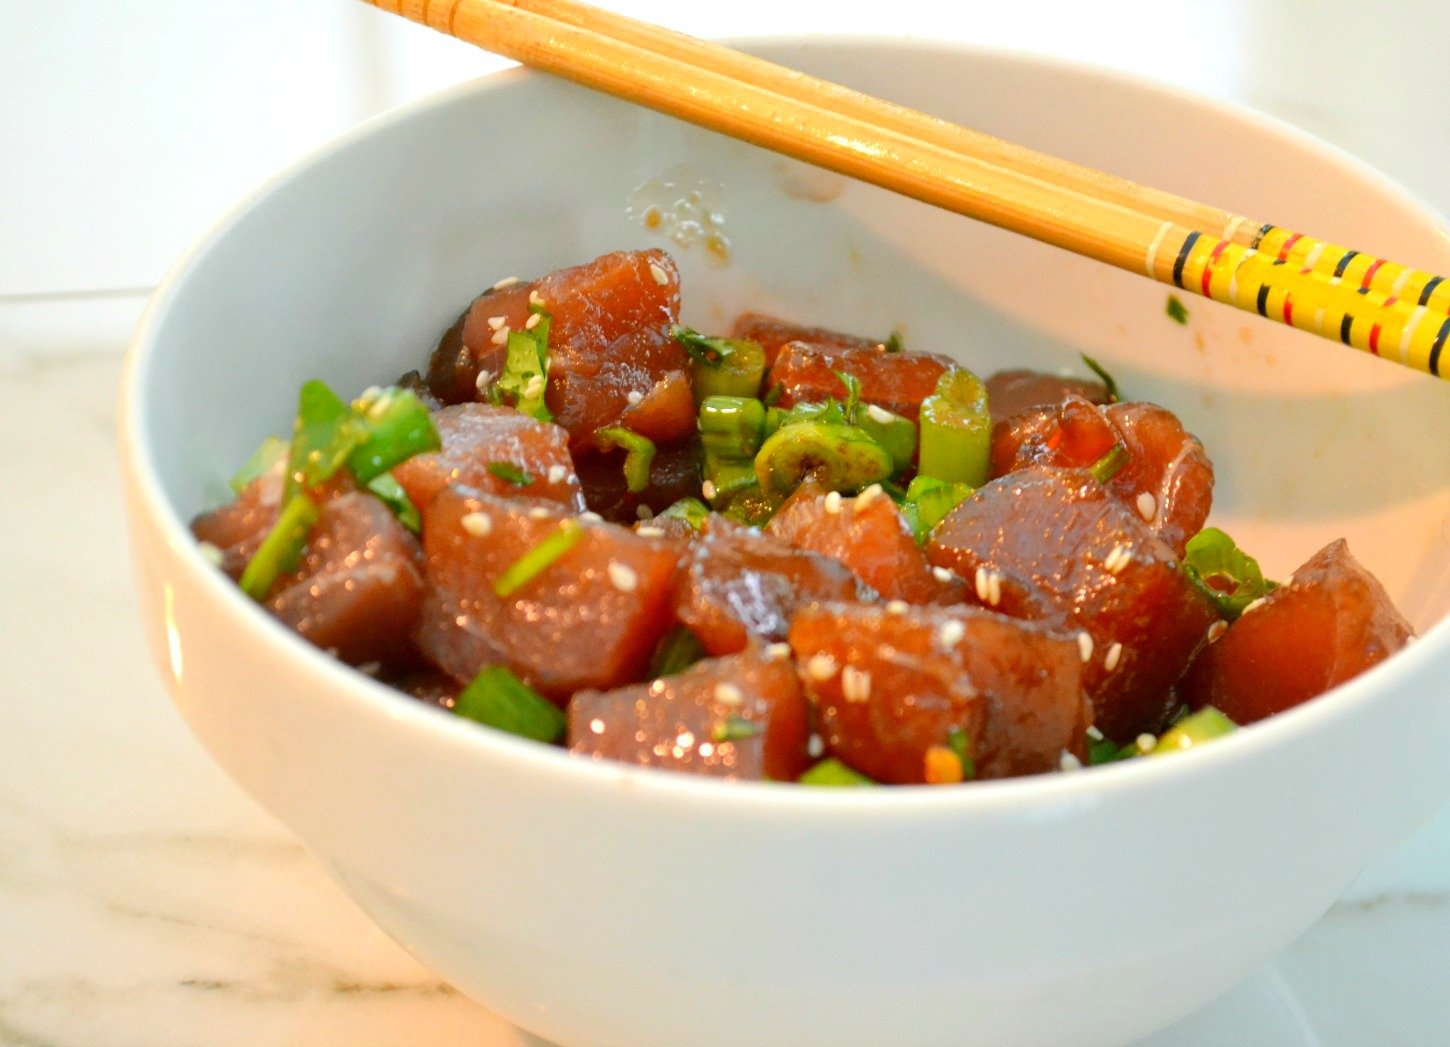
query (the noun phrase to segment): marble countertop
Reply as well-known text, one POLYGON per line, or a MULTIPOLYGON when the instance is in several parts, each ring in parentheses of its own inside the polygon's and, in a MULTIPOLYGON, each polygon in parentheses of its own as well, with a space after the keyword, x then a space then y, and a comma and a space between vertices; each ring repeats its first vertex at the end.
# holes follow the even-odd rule
MULTIPOLYGON (((176 717, 144 650, 133 601, 119 487, 114 404, 125 338, 163 267, 210 216, 254 180, 321 138, 385 106, 497 65, 347 3, 319 0, 294 16, 286 3, 257 0, 243 44, 288 39, 283 15, 319 34, 352 33, 357 47, 279 57, 269 114, 297 77, 330 85, 279 127, 243 120, 212 143, 221 155, 175 164, 162 184, 144 151, 111 130, 99 135, 109 152, 83 169, 74 129, 128 127, 163 157, 196 144, 176 132, 197 116, 170 89, 201 74, 184 63, 153 62, 146 78, 120 79, 115 98, 96 91, 96 80, 138 57, 97 30, 68 38, 75 16, 34 4, 0 45, 0 90, 13 99, 23 70, 45 67, 54 87, 44 105, 0 110, 0 139, 21 144, 0 167, 0 427, 0 527, 10 551, 0 562, 0 890, 0 1044, 42 1047, 100 1044, 536 1044, 448 987, 375 929, 326 877, 300 844, 216 770, 176 717), (103 194, 96 179, 107 173, 128 191, 103 194), (227 161, 229 150, 249 157, 240 176, 227 161)), ((1450 18, 1439 4, 1409 0, 1372 14, 1354 2, 1160 2, 1086 5, 1025 0, 1010 11, 933 18, 942 8, 903 0, 895 26, 829 9, 839 31, 903 31, 1037 49, 1119 66, 1269 110, 1356 151, 1449 211, 1450 110, 1404 103, 1420 89, 1445 97, 1450 18), (1397 79, 1378 96, 1336 85, 1336 58, 1395 64, 1397 79), (1300 46, 1311 10, 1319 12, 1313 50, 1300 46), (1165 59, 1164 40, 1182 45, 1165 59)), ((1220 1001, 1149 1042, 1161 1047, 1218 1044, 1434 1045, 1450 1041, 1450 809, 1374 868, 1303 939, 1220 1001)), ((703 34, 787 30, 819 22, 823 4, 736 3, 727 15, 641 1, 609 5, 703 34)), ((199 47, 226 21, 127 0, 111 5, 141 51, 156 37, 158 57, 193 36, 199 47)), ((214 103, 236 116, 259 104, 251 83, 214 103)), ((224 93, 226 79, 208 66, 208 89, 224 93)))

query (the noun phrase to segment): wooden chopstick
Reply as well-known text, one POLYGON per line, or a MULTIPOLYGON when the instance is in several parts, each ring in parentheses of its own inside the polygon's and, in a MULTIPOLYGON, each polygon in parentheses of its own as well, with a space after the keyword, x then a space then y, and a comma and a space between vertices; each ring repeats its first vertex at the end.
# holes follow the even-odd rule
POLYGON ((1450 331, 1450 288, 1439 277, 1244 219, 1221 212, 1015 146, 714 45, 673 34, 568 0, 371 0, 375 5, 547 72, 741 139, 1158 280, 1331 338, 1435 375, 1450 331))

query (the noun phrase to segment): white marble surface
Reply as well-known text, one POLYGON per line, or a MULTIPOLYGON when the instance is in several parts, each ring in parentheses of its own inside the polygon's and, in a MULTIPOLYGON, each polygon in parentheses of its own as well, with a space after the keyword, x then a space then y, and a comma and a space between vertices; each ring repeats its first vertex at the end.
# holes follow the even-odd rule
MULTIPOLYGON (((209 216, 249 184, 314 141, 380 108, 489 66, 490 62, 335 0, 299 4, 251 0, 247 20, 203 4, 183 14, 173 5, 131 0, 101 6, 0 3, 0 91, 7 100, 0 114, 0 338, 0 528, 9 554, 0 558, 0 1039, 2 1045, 534 1043, 442 984, 368 923, 293 839, 215 770, 175 717, 143 650, 130 589, 114 441, 114 400, 124 338, 162 268, 209 216)), ((1156 2, 1088 5, 1029 0, 1007 7, 896 2, 889 12, 846 4, 670 5, 640 1, 610 5, 702 33, 738 33, 829 24, 840 32, 871 29, 982 40, 1109 63, 1273 110, 1359 152, 1450 212, 1450 125, 1447 8, 1404 0, 1374 11, 1346 2, 1156 2), (1380 88, 1344 82, 1349 69, 1396 71, 1380 88)), ((1159 1047, 1218 1044, 1436 1045, 1450 1041, 1450 811, 1373 869, 1302 941, 1225 998, 1152 1042, 1159 1047)))

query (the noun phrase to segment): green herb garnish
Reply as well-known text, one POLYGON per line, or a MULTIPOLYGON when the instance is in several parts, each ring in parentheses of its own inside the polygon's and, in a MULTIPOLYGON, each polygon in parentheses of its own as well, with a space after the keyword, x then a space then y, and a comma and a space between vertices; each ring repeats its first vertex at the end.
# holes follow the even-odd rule
POLYGON ((1213 603, 1221 616, 1230 621, 1236 620, 1251 602, 1266 596, 1278 585, 1264 578, 1257 561, 1238 548, 1231 537, 1221 530, 1210 527, 1202 530, 1187 542, 1182 565, 1185 574, 1213 603))
POLYGON ((756 341, 745 339, 730 339, 707 337, 689 328, 677 325, 671 329, 671 335, 690 355, 692 362, 692 384, 697 402, 714 395, 757 397, 766 368, 764 348, 756 341))
POLYGON ((1095 359, 1085 354, 1079 354, 1084 363, 1104 384, 1108 403, 1118 403, 1121 399, 1120 390, 1114 377, 1095 359))
POLYGON ((247 564, 239 581, 239 587, 255 600, 262 601, 266 598, 278 577, 296 570, 312 527, 318 516, 318 507, 307 494, 299 492, 291 497, 284 505, 276 521, 247 564))
POLYGON ((371 390, 353 403, 352 410, 364 426, 363 437, 347 456, 347 464, 359 483, 364 485, 414 455, 439 450, 441 442, 427 406, 411 391, 396 386, 379 390, 371 390))
POLYGON ((1161 736, 1149 755, 1162 755, 1178 752, 1209 742, 1233 732, 1238 726, 1218 709, 1210 705, 1185 717, 1161 736))
POLYGON ((483 669, 458 696, 453 708, 455 714, 482 724, 519 736, 546 743, 555 743, 563 736, 567 721, 565 715, 560 709, 522 682, 507 667, 490 666, 483 669))
POLYGON ((798 781, 800 785, 830 787, 850 787, 873 786, 878 784, 834 758, 828 758, 815 765, 799 777, 798 781))
POLYGON ((903 341, 898 331, 892 331, 886 340, 882 343, 884 351, 891 354, 903 352, 903 341))
POLYGON ((596 434, 596 443, 602 448, 618 447, 627 452, 622 466, 628 492, 640 493, 649 486, 650 472, 656 450, 655 444, 647 438, 629 429, 617 426, 601 429, 596 434))
POLYGON ((918 544, 925 544, 935 526, 958 505, 974 494, 974 489, 967 484, 946 482, 929 477, 919 476, 914 478, 904 493, 901 509, 911 528, 918 544))
POLYGON ((718 743, 739 741, 754 737, 760 733, 760 727, 738 715, 732 715, 727 720, 717 723, 712 732, 712 740, 718 743))
POLYGON ((516 487, 525 487, 531 485, 534 481, 534 477, 528 471, 513 463, 502 461, 494 461, 487 464, 486 469, 492 475, 516 487))
POLYGON ((699 531, 710 514, 710 510, 701 500, 690 497, 685 497, 677 501, 658 514, 658 516, 676 518, 683 520, 694 530, 699 531))
POLYGON ((934 393, 923 401, 920 414, 919 474, 937 479, 979 488, 988 478, 992 423, 988 408, 986 388, 979 378, 967 370, 954 368, 945 372, 939 380, 934 393))
POLYGON ((578 520, 571 517, 560 521, 559 527, 527 551, 498 577, 494 584, 494 594, 505 599, 536 578, 572 549, 583 538, 584 530, 578 520))
POLYGON ((255 481, 272 470, 288 455, 289 443, 278 436, 267 436, 248 460, 230 479, 229 485, 234 493, 239 495, 255 481))
POLYGON ((712 367, 718 367, 737 351, 731 340, 705 336, 683 325, 675 325, 670 332, 671 337, 682 346, 695 362, 712 367))
POLYGON ((545 403, 545 396, 550 357, 548 339, 551 322, 550 315, 543 306, 530 305, 531 314, 541 319, 532 329, 509 330, 504 366, 492 389, 497 389, 501 397, 511 397, 516 410, 542 421, 552 421, 552 415, 545 403))
POLYGON ((395 516, 404 527, 416 534, 421 531, 421 517, 418 509, 390 472, 377 476, 367 484, 367 489, 392 510, 395 516))
POLYGON ((1182 301, 1175 294, 1168 294, 1166 308, 1166 315, 1180 325, 1187 325, 1189 317, 1189 313, 1182 301))
POLYGON ((660 640, 651 662, 650 674, 653 679, 679 674, 703 658, 706 653, 697 636, 685 626, 676 626, 660 640))
POLYGON ((1101 484, 1106 484, 1127 464, 1131 456, 1123 444, 1117 443, 1089 467, 1090 474, 1101 484))
POLYGON ((297 416, 289 452, 282 501, 288 503, 299 491, 310 491, 332 477, 367 436, 366 423, 323 382, 314 379, 304 383, 299 391, 297 416))
POLYGON ((843 370, 837 370, 833 372, 842 383, 846 390, 846 397, 841 406, 846 424, 855 424, 862 396, 862 383, 855 375, 843 370))
POLYGON ((969 753, 969 740, 966 730, 958 728, 951 730, 948 734, 948 746, 957 757, 961 765, 963 774, 963 781, 969 781, 974 777, 975 771, 974 762, 969 753))

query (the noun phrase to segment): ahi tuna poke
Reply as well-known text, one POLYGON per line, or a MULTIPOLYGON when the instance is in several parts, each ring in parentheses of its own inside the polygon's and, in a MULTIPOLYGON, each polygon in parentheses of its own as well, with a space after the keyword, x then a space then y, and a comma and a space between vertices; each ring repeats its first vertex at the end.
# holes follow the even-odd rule
POLYGON ((1215 470, 1203 446, 1167 408, 1128 399, 1093 360, 1081 379, 1016 370, 980 377, 949 356, 751 313, 726 332, 708 335, 680 325, 679 270, 664 251, 620 251, 528 281, 502 279, 471 302, 417 370, 348 402, 317 380, 303 385, 291 436, 268 438, 231 481, 235 499, 192 522, 202 550, 252 598, 309 642, 419 701, 577 755, 721 778, 825 785, 942 784, 1052 772, 1190 748, 1309 700, 1388 657, 1413 635, 1381 586, 1337 540, 1277 584, 1226 533, 1208 526, 1215 470))

